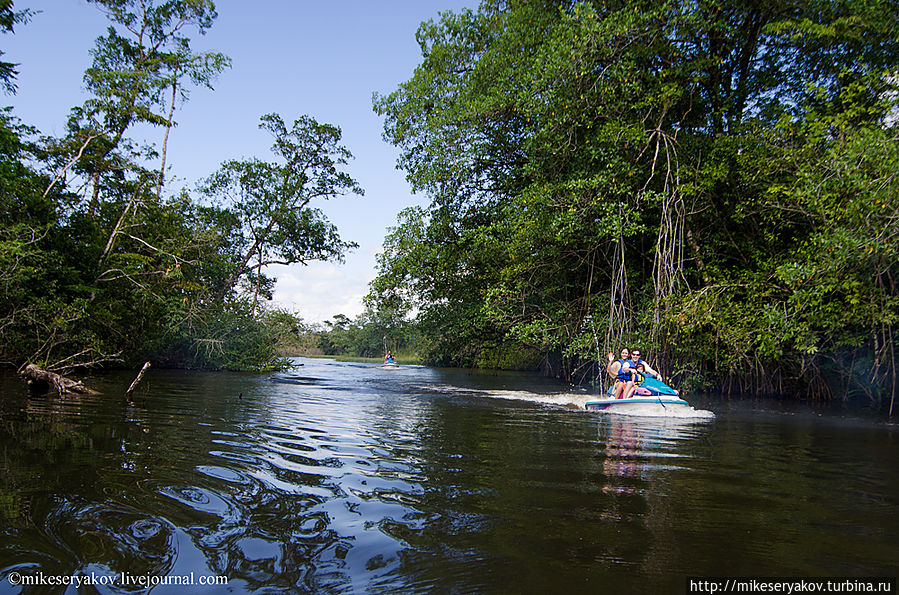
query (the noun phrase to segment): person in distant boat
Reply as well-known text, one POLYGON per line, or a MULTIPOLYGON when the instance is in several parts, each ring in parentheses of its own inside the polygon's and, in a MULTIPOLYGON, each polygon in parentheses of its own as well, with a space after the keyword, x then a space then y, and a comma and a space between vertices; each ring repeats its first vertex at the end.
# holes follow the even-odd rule
POLYGON ((608 357, 609 363, 607 367, 607 371, 611 377, 615 379, 613 387, 613 398, 619 399, 633 391, 634 387, 633 382, 633 364, 631 359, 629 359, 630 351, 628 348, 623 348, 620 353, 621 359, 615 361, 613 353, 608 353, 608 357))
POLYGON ((662 375, 651 367, 648 363, 641 359, 641 351, 638 349, 631 349, 630 358, 631 366, 635 367, 641 363, 644 367, 644 375, 652 376, 662 382, 662 375))
POLYGON ((395 364, 396 362, 392 353, 389 349, 388 351, 384 362, 386 364, 395 364))

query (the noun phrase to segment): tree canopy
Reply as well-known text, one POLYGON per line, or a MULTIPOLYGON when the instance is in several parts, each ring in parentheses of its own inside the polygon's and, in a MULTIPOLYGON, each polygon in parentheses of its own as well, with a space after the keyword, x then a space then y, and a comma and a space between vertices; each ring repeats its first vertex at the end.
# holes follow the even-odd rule
MULTIPOLYGON (((218 16, 211 0, 90 0, 109 17, 110 27, 96 40, 84 82, 89 98, 70 112, 66 134, 62 138, 40 137, 39 132, 19 122, 10 109, 0 111, 0 359, 17 367, 28 361, 51 371, 110 364, 134 365, 148 360, 159 366, 260 369, 284 365, 277 352, 280 333, 295 333, 300 321, 288 313, 261 307, 275 281, 264 276, 267 264, 339 259, 355 244, 344 241, 319 208, 319 201, 362 190, 344 169, 352 155, 340 144, 340 128, 301 115, 289 129, 278 114, 262 116, 262 126, 274 136, 275 163, 256 158, 226 161, 204 184, 200 195, 165 184, 165 146, 173 126, 175 106, 188 100, 190 84, 210 87, 231 62, 223 53, 192 51, 190 34, 204 34, 218 16), (163 128, 161 155, 156 144, 129 138, 138 122, 163 128)), ((29 15, 0 2, 0 27, 9 31, 29 15)), ((0 83, 11 89, 15 74, 9 65, 0 64, 0 83)))
POLYGON ((568 2, 487 0, 477 9, 445 14, 417 30, 423 59, 410 79, 389 94, 375 97, 375 110, 385 118, 385 137, 401 149, 399 163, 413 187, 431 197, 428 208, 405 212, 385 243, 372 293, 374 303, 413 312, 429 338, 431 360, 472 365, 492 351, 538 350, 548 371, 574 381, 594 377, 605 352, 638 343, 670 374, 709 386, 776 391, 797 390, 823 397, 857 390, 875 401, 895 387, 894 325, 897 319, 896 81, 899 16, 889 2, 815 1, 787 2, 568 2))

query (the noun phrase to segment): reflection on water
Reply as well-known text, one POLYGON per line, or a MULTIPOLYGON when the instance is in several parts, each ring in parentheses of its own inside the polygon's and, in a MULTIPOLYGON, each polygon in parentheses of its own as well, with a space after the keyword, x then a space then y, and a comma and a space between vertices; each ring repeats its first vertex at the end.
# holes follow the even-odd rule
POLYGON ((601 426, 603 431, 601 436, 606 456, 603 462, 604 473, 609 482, 604 489, 621 493, 633 493, 633 479, 640 479, 644 485, 654 471, 672 471, 677 469, 676 462, 680 442, 697 434, 696 420, 686 420, 682 418, 665 418, 658 416, 650 416, 645 418, 612 414, 608 416, 608 424, 601 426))
MULTIPOLYGON (((406 366, 397 369, 305 359, 297 372, 266 376, 153 371, 128 405, 120 396, 131 375, 92 378, 104 395, 67 399, 31 397, 11 377, 0 378, 0 520, 0 577, 14 573, 56 575, 226 575, 230 584, 203 591, 328 592, 392 591, 514 592, 623 590, 629 592, 683 591, 684 576, 881 574, 894 567, 899 549, 895 429, 879 422, 723 407, 716 420, 626 417, 582 411, 588 396, 522 374, 484 374, 406 366)), ((3 579, 0 593, 18 591, 3 579)))

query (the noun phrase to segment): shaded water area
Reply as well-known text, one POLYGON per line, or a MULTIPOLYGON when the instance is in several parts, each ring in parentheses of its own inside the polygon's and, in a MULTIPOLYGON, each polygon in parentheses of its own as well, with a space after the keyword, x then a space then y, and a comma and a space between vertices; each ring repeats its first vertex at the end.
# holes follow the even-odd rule
MULTIPOLYGON (((0 593, 20 592, 9 580, 19 576, 227 576, 227 585, 193 587, 190 592, 456 592, 460 593, 571 592, 683 593, 689 576, 895 576, 899 558, 899 430, 882 417, 800 406, 688 398, 698 408, 715 411, 715 419, 630 417, 583 411, 588 395, 523 374, 492 374, 413 367, 393 368, 301 358, 302 366, 281 375, 249 375, 150 370, 128 405, 121 396, 134 374, 108 374, 87 379, 103 395, 66 399, 33 396, 10 374, 0 378, 0 593)), ((99 592, 147 592, 142 586, 99 586, 99 592)), ((43 586, 34 592, 76 592, 75 588, 43 586)), ((184 587, 159 585, 153 593, 185 592, 184 587)))

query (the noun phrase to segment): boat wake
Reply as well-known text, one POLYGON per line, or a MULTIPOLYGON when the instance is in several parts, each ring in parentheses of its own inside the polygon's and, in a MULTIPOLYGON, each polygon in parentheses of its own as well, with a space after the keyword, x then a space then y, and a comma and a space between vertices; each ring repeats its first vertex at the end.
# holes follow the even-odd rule
MULTIPOLYGON (((587 403, 598 399, 596 393, 578 392, 567 392, 557 393, 510 389, 485 389, 469 387, 463 387, 453 383, 444 384, 432 382, 428 383, 412 383, 406 386, 414 392, 460 396, 464 395, 470 398, 489 398, 532 403, 552 407, 570 409, 594 414, 598 411, 587 411, 587 403)), ((634 417, 650 417, 701 420, 710 420, 715 418, 715 414, 711 411, 696 409, 680 399, 675 399, 680 403, 674 404, 669 400, 665 403, 654 402, 648 403, 629 402, 626 406, 615 405, 598 413, 634 417)))
MULTIPOLYGON (((660 417, 690 419, 714 419, 715 415, 712 411, 697 409, 688 405, 677 405, 657 403, 642 403, 638 404, 630 404, 626 407, 614 407, 601 412, 605 414, 639 417, 660 417)), ((524 401, 546 405, 575 409, 585 411, 586 403, 596 398, 595 396, 572 393, 544 394, 515 390, 489 390, 479 392, 488 397, 524 401)))
POLYGON ((516 390, 488 390, 482 392, 488 397, 512 400, 518 400, 549 405, 580 409, 584 409, 588 397, 584 395, 578 395, 570 393, 550 394, 543 394, 526 391, 516 390))

